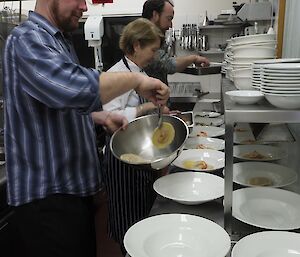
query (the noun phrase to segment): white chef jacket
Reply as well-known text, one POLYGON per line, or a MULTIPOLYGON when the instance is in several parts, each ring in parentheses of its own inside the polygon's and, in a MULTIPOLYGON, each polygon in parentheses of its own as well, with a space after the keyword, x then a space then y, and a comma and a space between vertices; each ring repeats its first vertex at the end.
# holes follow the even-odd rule
MULTIPOLYGON (((129 122, 137 117, 137 110, 136 108, 140 103, 139 97, 135 90, 130 90, 122 95, 115 98, 103 106, 103 109, 109 111, 113 111, 126 117, 129 122)), ((122 59, 109 69, 107 72, 120 72, 124 71, 141 72, 145 75, 148 75, 144 72, 140 70, 142 69, 139 67, 125 56, 126 59, 128 63, 130 69, 129 71, 122 59)))

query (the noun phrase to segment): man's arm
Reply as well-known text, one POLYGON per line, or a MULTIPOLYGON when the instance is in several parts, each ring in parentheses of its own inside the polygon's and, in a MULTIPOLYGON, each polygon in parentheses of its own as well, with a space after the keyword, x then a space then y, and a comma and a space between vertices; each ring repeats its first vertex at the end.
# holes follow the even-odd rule
POLYGON ((134 89, 138 94, 154 103, 155 105, 160 104, 165 105, 169 97, 170 91, 167 85, 166 85, 159 80, 144 75, 140 73, 130 72, 102 72, 99 78, 99 83, 100 93, 102 104, 104 104, 110 101, 114 98, 132 89, 134 89))
POLYGON ((181 56, 176 58, 176 71, 179 72, 183 71, 186 67, 194 63, 195 64, 198 66, 209 66, 209 61, 207 58, 197 55, 190 55, 186 56, 181 56))

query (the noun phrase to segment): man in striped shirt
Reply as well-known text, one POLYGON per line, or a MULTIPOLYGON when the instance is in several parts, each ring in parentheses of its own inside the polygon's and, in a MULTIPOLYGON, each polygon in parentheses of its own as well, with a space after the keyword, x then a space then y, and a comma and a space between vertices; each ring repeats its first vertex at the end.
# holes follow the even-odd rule
MULTIPOLYGON (((87 8, 85 0, 37 0, 35 11, 29 13, 29 19, 13 30, 6 43, 3 59, 3 65, 5 112, 5 140, 8 204, 14 207, 18 234, 23 244, 23 256, 38 257, 95 257, 95 241, 94 220, 91 197, 100 189, 99 167, 94 130, 94 124, 91 113, 102 109, 102 105, 131 89, 157 104, 165 104, 169 95, 169 88, 158 80, 144 76, 139 73, 104 73, 100 75, 98 71, 80 66, 73 47, 68 37, 68 33, 77 28, 80 17, 87 8)), ((124 124, 124 118, 98 111, 94 116, 95 121, 114 129, 124 124)))

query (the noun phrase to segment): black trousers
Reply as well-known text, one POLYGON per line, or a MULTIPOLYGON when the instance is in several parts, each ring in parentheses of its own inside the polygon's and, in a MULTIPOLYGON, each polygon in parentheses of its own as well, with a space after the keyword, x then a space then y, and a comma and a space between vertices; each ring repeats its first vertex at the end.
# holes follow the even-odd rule
POLYGON ((68 195, 55 194, 41 200, 37 200, 31 203, 20 206, 15 208, 15 216, 16 234, 17 232, 24 250, 22 257, 96 257, 96 246, 94 218, 94 213, 92 197, 80 197, 68 195))

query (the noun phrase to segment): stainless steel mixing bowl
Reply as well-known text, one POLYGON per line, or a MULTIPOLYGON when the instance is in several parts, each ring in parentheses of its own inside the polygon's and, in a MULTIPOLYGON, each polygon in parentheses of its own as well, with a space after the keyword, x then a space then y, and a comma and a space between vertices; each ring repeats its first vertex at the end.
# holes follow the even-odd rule
POLYGON ((152 160, 146 164, 131 164, 134 165, 157 170, 165 167, 175 160, 181 152, 183 148, 185 140, 188 138, 189 131, 187 126, 183 120, 175 116, 163 115, 163 122, 168 122, 173 125, 175 132, 175 137, 172 143, 166 147, 161 149, 154 146, 152 142, 152 135, 158 123, 158 115, 154 114, 140 117, 130 122, 126 130, 119 130, 115 132, 111 138, 110 145, 111 150, 115 157, 119 159, 122 154, 136 154, 146 160, 152 160))

